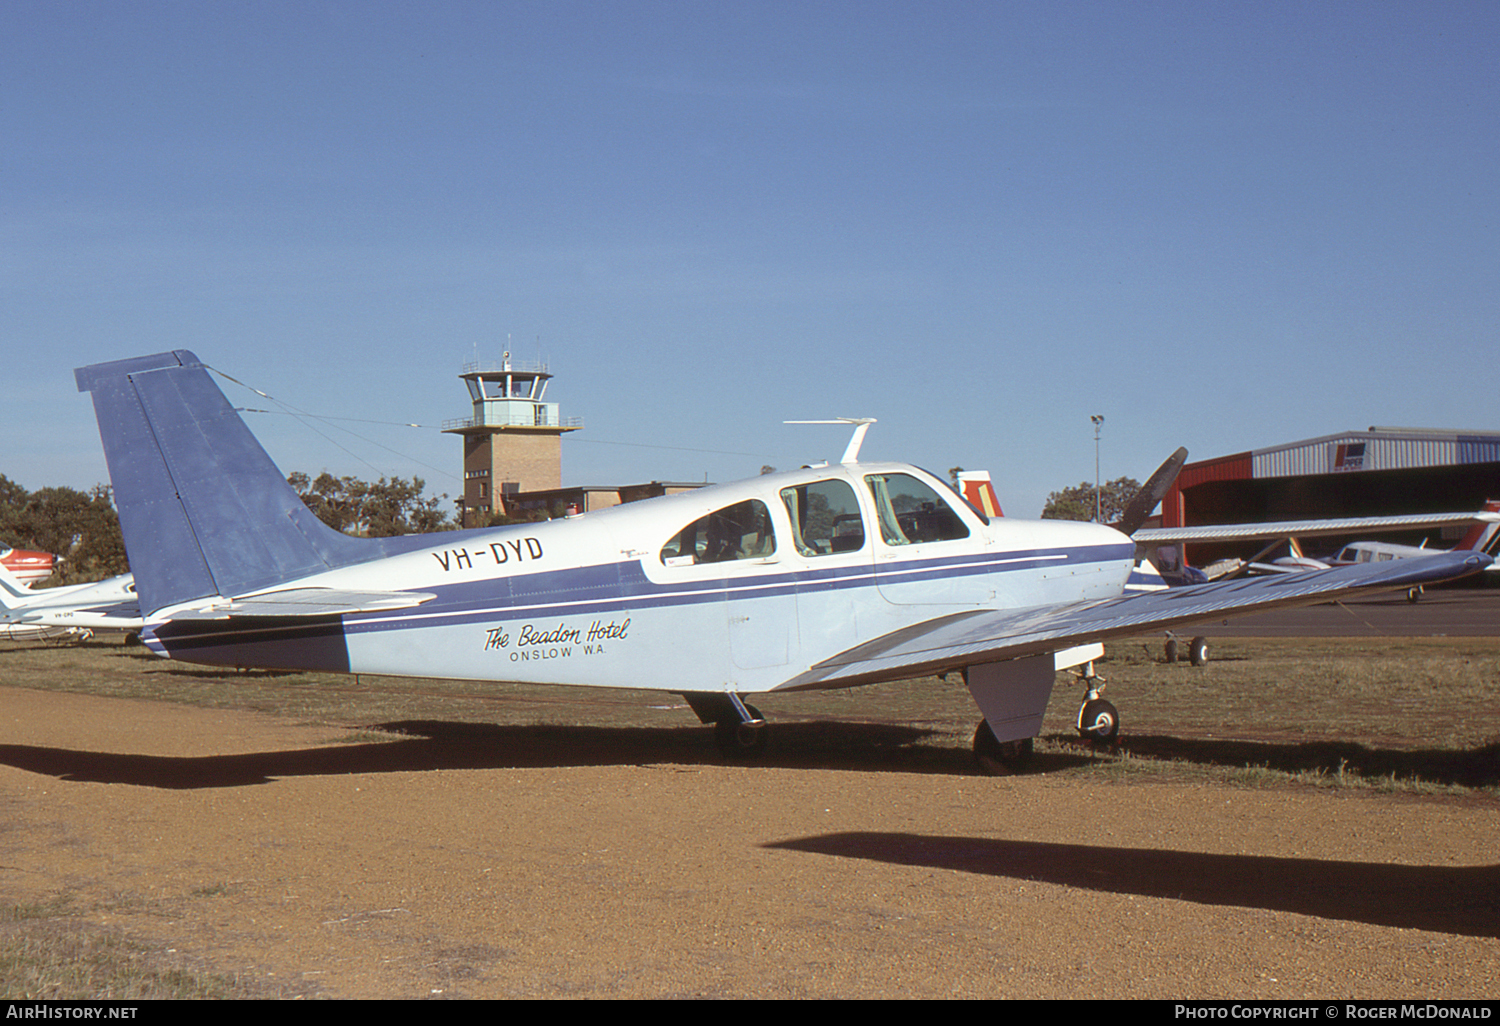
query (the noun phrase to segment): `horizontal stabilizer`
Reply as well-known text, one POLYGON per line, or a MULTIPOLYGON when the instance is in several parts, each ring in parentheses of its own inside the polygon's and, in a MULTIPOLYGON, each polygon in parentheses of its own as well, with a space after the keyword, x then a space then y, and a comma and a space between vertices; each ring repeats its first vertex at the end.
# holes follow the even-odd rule
POLYGON ((297 588, 231 600, 198 609, 186 610, 172 614, 169 620, 217 620, 256 617, 310 617, 386 611, 414 607, 435 598, 432 593, 416 592, 379 592, 349 591, 321 588, 297 588))
POLYGON ((852 648, 815 666, 779 686, 778 690, 843 687, 894 678, 898 673, 913 677, 960 667, 1052 652, 1085 642, 1100 642, 1202 622, 1381 591, 1402 590, 1466 576, 1490 566, 1490 557, 1470 552, 1457 552, 1349 567, 1226 581, 1126 595, 1120 598, 1022 609, 959 613, 918 624, 852 648))

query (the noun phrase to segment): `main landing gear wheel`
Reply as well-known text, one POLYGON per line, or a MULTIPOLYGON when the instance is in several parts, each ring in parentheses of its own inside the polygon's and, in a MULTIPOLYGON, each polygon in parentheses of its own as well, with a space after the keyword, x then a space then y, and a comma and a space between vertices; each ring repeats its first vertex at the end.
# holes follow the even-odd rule
MULTIPOLYGON (((1193 666, 1204 666, 1208 660, 1208 641, 1206 637, 1199 636, 1192 639, 1189 645, 1189 659, 1193 666)), ((1180 650, 1179 638, 1169 635, 1165 643, 1165 661, 1170 664, 1178 662, 1180 650)))
POLYGON ((765 752, 769 741, 769 730, 759 710, 745 703, 744 708, 750 719, 742 720, 738 717, 717 719, 714 724, 715 744, 721 755, 728 759, 745 760, 756 758, 765 752))
POLYGON ((1204 666, 1208 660, 1208 642, 1206 638, 1200 636, 1193 639, 1190 646, 1190 661, 1193 666, 1204 666))
POLYGON ((981 772, 987 775, 1000 776, 1021 772, 1029 767, 1034 751, 1034 738, 1028 738, 1004 742, 997 740, 986 720, 982 720, 976 730, 973 741, 973 749, 976 762, 981 772))

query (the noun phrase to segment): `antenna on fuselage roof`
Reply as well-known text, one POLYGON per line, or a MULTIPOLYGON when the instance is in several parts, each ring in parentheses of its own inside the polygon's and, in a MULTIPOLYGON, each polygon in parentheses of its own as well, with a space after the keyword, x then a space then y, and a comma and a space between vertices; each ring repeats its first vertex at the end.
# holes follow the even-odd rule
POLYGON ((836 418, 828 420, 784 421, 785 424, 845 424, 854 425, 855 429, 846 449, 839 463, 852 463, 857 461, 859 451, 870 426, 878 421, 874 418, 836 418))

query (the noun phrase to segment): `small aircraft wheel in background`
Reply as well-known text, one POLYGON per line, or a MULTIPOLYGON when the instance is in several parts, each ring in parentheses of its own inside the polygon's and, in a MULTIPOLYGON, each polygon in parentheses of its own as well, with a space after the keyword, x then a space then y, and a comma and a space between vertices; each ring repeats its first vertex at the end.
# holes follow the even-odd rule
POLYGON ((1169 664, 1175 664, 1178 660, 1178 642, 1176 638, 1168 638, 1165 644, 1165 661, 1169 664))
POLYGON ((1192 640, 1190 648, 1190 661, 1193 666, 1204 666, 1208 660, 1208 643, 1206 637, 1197 637, 1192 640))
POLYGON ((1021 772, 1029 766, 1034 752, 1034 738, 1028 738, 1006 742, 997 741, 986 720, 982 720, 976 730, 973 742, 973 751, 980 771, 986 775, 999 776, 1021 772))
POLYGON ((1422 595, 1422 587, 1417 587, 1408 590, 1406 596, 1408 603, 1414 603, 1418 602, 1422 595))
POLYGON ((1110 743, 1117 737, 1119 730, 1119 717, 1117 709, 1107 700, 1095 698, 1085 702, 1081 708, 1078 723, 1078 729, 1081 736, 1097 743, 1110 743))
MULTIPOLYGON (((753 725, 740 722, 737 718, 731 719, 726 718, 715 721, 715 743, 721 755, 729 759, 740 760, 756 758, 765 752, 769 739, 769 730, 765 724, 753 725)), ((760 711, 747 703, 744 708, 756 720, 762 719, 760 711)))

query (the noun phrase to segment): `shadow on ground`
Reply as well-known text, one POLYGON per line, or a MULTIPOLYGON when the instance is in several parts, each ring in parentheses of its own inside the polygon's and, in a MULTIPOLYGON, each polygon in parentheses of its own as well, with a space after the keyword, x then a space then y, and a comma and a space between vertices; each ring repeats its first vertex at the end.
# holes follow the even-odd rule
MULTIPOLYGON (((377 739, 281 751, 183 757, 84 751, 44 746, 0 745, 0 764, 61 779, 179 789, 245 786, 287 777, 459 769, 544 768, 651 764, 724 765, 729 762, 715 750, 710 727, 620 727, 488 724, 437 720, 407 720, 370 725, 361 736, 377 739)), ((1500 745, 1469 751, 1413 751, 1369 748, 1352 743, 1312 742, 1292 744, 1132 735, 1114 750, 1152 759, 1234 767, 1257 766, 1294 773, 1310 770, 1377 781, 1389 778, 1476 787, 1500 783, 1500 745)), ((970 752, 939 731, 910 725, 813 720, 775 723, 770 748, 754 765, 774 768, 975 775, 978 771, 970 752)), ((1099 761, 1100 753, 1071 738, 1060 735, 1049 738, 1059 750, 1036 754, 1030 773, 1060 772, 1099 761)))
POLYGON ((994 839, 853 832, 787 840, 768 847, 895 864, 954 870, 1056 884, 1094 891, 1272 910, 1376 925, 1482 937, 1500 937, 1500 866, 1458 867, 1397 865, 1260 856, 1245 856, 994 839))
MULTIPOLYGON (((369 726, 391 739, 272 752, 184 757, 94 752, 26 745, 0 745, 0 764, 68 780, 126 784, 173 789, 230 787, 264 783, 284 777, 456 769, 550 768, 661 763, 724 765, 713 744, 712 727, 660 728, 569 726, 513 726, 441 721, 406 721, 369 726)), ((813 722, 777 724, 774 745, 757 766, 967 774, 975 771, 968 751, 926 743, 936 732, 904 725, 813 722)))

